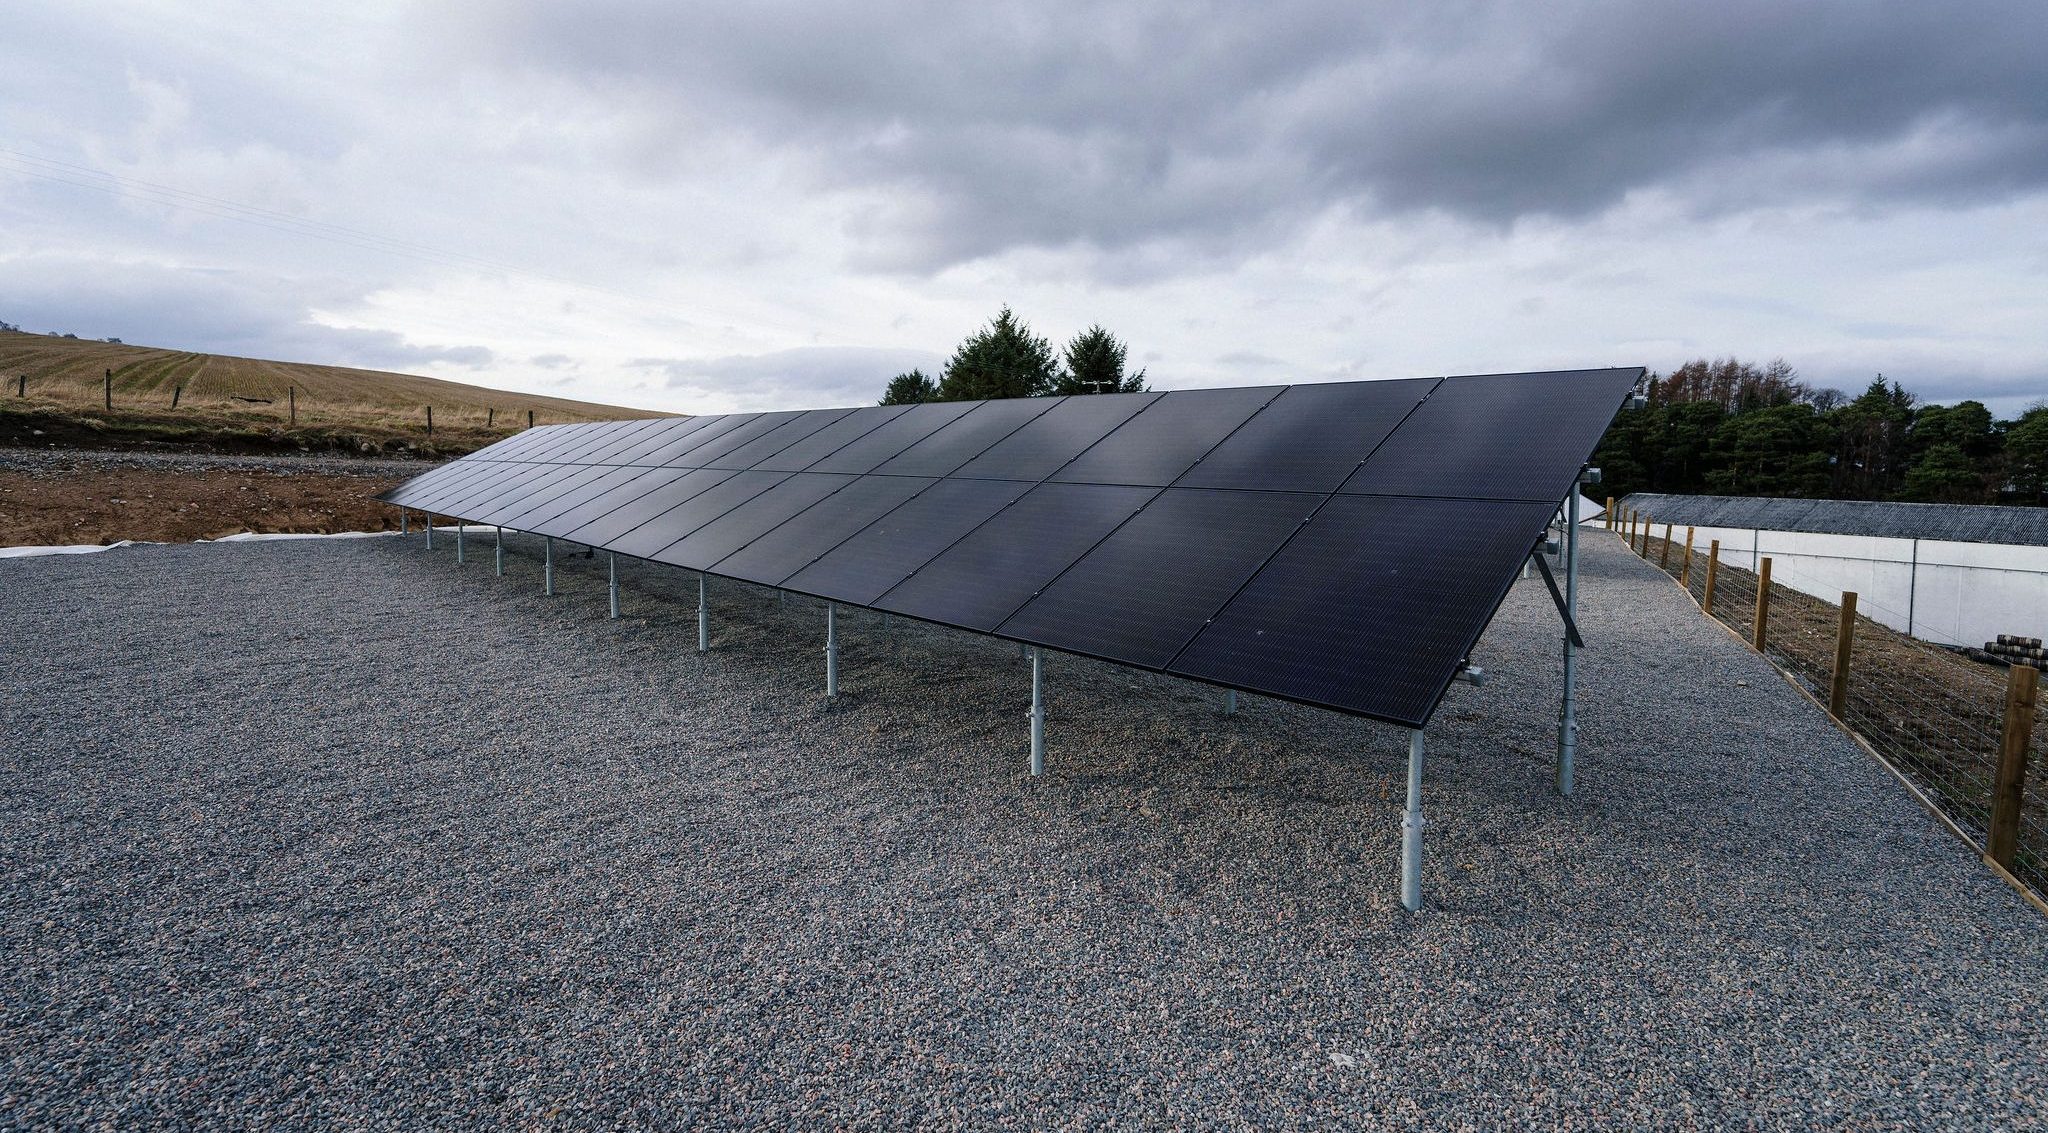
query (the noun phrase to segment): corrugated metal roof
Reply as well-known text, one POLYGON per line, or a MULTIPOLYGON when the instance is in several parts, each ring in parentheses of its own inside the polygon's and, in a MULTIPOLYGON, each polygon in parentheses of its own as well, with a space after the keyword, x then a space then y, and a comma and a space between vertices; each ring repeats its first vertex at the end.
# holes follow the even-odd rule
POLYGON ((1637 493, 1620 502, 1655 521, 1702 526, 2038 546, 2048 546, 2048 508, 1836 500, 1822 500, 1637 493))

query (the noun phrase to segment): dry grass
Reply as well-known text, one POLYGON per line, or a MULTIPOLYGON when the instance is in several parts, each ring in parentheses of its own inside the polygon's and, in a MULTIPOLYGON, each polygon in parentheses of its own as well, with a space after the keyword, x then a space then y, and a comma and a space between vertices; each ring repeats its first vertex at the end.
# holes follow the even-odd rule
POLYGON ((0 396, 15 402, 21 376, 27 377, 28 402, 59 408, 105 412, 103 381, 111 370, 114 412, 169 413, 177 389, 178 412, 284 424, 291 420, 290 390, 296 390, 297 425, 376 429, 424 428, 426 407, 432 406, 436 429, 492 429, 507 433, 526 426, 529 410, 537 424, 666 416, 658 412, 497 390, 421 376, 320 365, 280 362, 0 331, 0 396))

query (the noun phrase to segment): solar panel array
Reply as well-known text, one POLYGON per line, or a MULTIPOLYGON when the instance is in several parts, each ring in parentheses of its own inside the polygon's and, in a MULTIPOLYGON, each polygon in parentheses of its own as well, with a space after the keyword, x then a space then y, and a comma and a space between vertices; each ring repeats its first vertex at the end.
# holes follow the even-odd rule
POLYGON ((1641 370, 1612 369, 762 413, 553 426, 528 430, 407 482, 380 498, 433 514, 551 536, 596 548, 1416 727, 1425 723, 1641 370))

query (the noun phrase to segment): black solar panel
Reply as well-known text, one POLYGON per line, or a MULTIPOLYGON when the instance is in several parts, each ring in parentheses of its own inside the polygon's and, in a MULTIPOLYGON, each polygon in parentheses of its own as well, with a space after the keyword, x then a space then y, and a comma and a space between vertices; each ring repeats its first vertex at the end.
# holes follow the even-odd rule
POLYGON ((1193 640, 1166 670, 1239 688, 1322 704, 1371 706, 1375 716, 1420 727, 1496 608, 1554 511, 1554 502, 1484 501, 1395 497, 1334 496, 1193 640))
POLYGON ((738 470, 751 468, 825 428, 849 414, 851 410, 838 409, 810 411, 800 414, 798 419, 790 422, 768 434, 733 449, 708 463, 708 467, 729 468, 738 470))
POLYGON ((642 558, 650 556, 769 488, 791 474, 748 471, 732 473, 730 478, 695 495, 633 529, 606 542, 607 549, 642 558))
POLYGON ((606 517, 619 508, 667 487, 683 477, 694 474, 687 470, 639 468, 641 475, 629 480, 607 486, 601 493, 591 497, 533 529, 539 534, 566 537, 587 525, 606 517))
POLYGON ((909 406, 875 406, 853 410, 826 427, 757 462, 753 467, 773 471, 801 471, 908 412, 909 406))
POLYGON ((468 459, 427 472, 381 498, 469 522, 500 523, 614 551, 1412 726, 1425 722, 1640 370, 1636 369, 766 413, 531 429, 468 459))
POLYGON ((1177 486, 1327 492, 1334 491, 1438 383, 1437 379, 1290 386, 1215 447, 1175 482, 1177 486))
POLYGON ((1160 394, 1140 394, 1080 396, 1064 398, 952 474, 970 477, 1037 480, 1046 478, 1157 399, 1160 394))
POLYGON ((861 477, 711 566, 718 574, 776 586, 936 482, 931 479, 903 477, 861 477))
POLYGON ((1159 489, 1101 485, 1044 484, 1030 490, 881 596, 874 604, 883 609, 979 630, 990 631, 1156 494, 1159 489))
POLYGON ((688 500, 729 480, 735 473, 718 470, 688 470, 667 483, 655 486, 580 527, 563 531, 563 537, 589 545, 611 547, 614 540, 688 500))
POLYGON ((971 411, 932 433, 874 469, 879 474, 927 476, 947 476, 1058 403, 1056 399, 1025 399, 982 402, 971 411))
POLYGON ((788 587, 816 595, 866 605, 1033 486, 1026 482, 983 480, 940 480, 922 493, 895 509, 788 579, 788 587))
POLYGON ((1030 641, 1058 642, 1071 651, 1162 669, 1326 497, 1319 495, 1172 488, 1163 493, 1001 625, 996 632, 1030 641))
POLYGON ((656 560, 703 570, 734 553, 850 483, 854 477, 828 474, 788 474, 756 472, 757 476, 788 476, 784 479, 651 556, 656 560))
POLYGON ((1344 493, 1407 494, 1500 499, 1560 500, 1641 372, 1630 369, 1448 378, 1341 488, 1344 493))
POLYGON ((985 403, 975 402, 953 402, 915 406, 827 456, 806 467, 805 471, 860 474, 869 472, 906 449, 985 403))
POLYGON ((1279 387, 1178 391, 1165 393, 1051 477, 1057 481, 1166 486, 1184 474, 1196 461, 1282 391, 1279 387))

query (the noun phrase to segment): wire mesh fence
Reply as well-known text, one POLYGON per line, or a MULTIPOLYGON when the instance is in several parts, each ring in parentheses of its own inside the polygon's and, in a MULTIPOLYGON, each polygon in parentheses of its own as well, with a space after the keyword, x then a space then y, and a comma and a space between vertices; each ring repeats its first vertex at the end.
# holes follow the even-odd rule
MULTIPOLYGON (((1868 615, 1897 613, 1864 603, 1855 615, 1839 720, 1913 781, 1981 853, 1985 851, 1992 832, 2002 744, 2007 730, 2008 670, 1896 632, 1868 615)), ((1824 589, 1819 580, 1800 578, 1796 569, 1772 563, 1762 634, 1758 634, 1760 574, 1716 559, 1711 544, 1694 541, 1686 529, 1622 519, 1619 530, 1635 552, 1683 586, 1704 611, 1753 644, 1825 706, 1832 704, 1843 607, 1796 588, 1824 589)), ((2032 783, 2022 796, 2009 871, 2041 896, 2048 897, 2048 755, 2048 732, 2037 717, 2026 735, 2023 767, 2032 783)))

